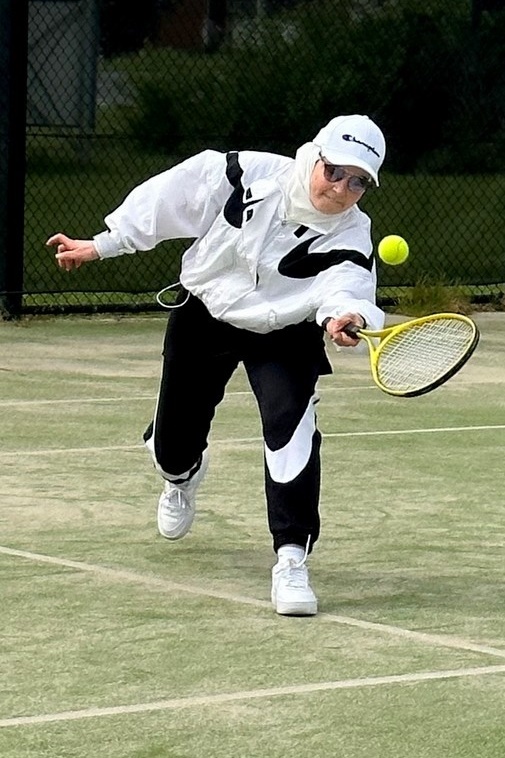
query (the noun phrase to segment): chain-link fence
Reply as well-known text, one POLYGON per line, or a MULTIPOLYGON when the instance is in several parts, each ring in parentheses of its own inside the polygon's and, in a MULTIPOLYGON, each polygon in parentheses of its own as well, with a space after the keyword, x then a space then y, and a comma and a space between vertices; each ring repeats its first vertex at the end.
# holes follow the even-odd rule
POLYGON ((76 238, 88 238, 104 228, 103 218, 138 182, 201 149, 266 149, 291 155, 334 115, 364 112, 376 120, 387 136, 388 148, 380 189, 364 197, 361 206, 372 216, 374 241, 391 232, 405 236, 412 247, 408 263, 398 267, 380 266, 380 297, 384 302, 421 281, 460 285, 474 298, 491 298, 504 291, 505 270, 505 0, 228 0, 0 0, 4 20, 2 67, 9 83, 3 95, 0 137, 6 148, 0 160, 0 191, 5 194, 4 215, 0 220, 0 291, 9 310, 145 308, 155 303, 154 293, 177 279, 181 255, 189 242, 166 242, 151 252, 101 262, 69 274, 59 270, 44 243, 49 235, 61 230, 76 238), (25 189, 21 232, 16 236, 16 225, 23 174, 25 189), (19 110, 26 89, 26 109, 19 110), (26 48, 26 61, 18 58, 26 48))

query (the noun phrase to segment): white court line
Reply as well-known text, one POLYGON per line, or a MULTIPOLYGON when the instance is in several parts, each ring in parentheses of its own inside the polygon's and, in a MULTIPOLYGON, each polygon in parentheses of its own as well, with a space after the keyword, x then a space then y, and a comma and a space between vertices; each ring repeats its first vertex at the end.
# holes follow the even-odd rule
MULTIPOLYGON (((190 594, 258 607, 271 609, 270 602, 228 592, 173 582, 153 575, 147 575, 128 570, 118 569, 77 561, 0 546, 0 553, 38 562, 62 566, 92 573, 98 576, 121 582, 127 581, 147 587, 190 594)), ((424 633, 375 622, 370 622, 340 615, 322 612, 318 617, 326 621, 380 633, 429 645, 473 652, 505 659, 505 649, 496 648, 478 644, 450 635, 424 633)))
POLYGON ((409 434, 442 433, 446 432, 450 433, 454 432, 473 431, 484 431, 505 429, 505 424, 498 424, 494 425, 480 425, 453 427, 421 428, 390 430, 382 430, 349 432, 325 433, 322 436, 326 438, 337 437, 368 436, 394 435, 409 434))
POLYGON ((505 672, 505 665, 491 666, 444 670, 411 674, 370 677, 258 689, 211 695, 183 697, 129 705, 73 710, 35 716, 22 716, 0 719, 0 728, 84 719, 120 715, 133 714, 201 706, 220 705, 239 701, 291 695, 302 695, 317 692, 395 684, 411 684, 425 681, 444 680, 466 677, 474 677, 505 672))
MULTIPOLYGON (((135 402, 140 401, 145 401, 156 402, 157 395, 141 395, 139 396, 90 397, 88 398, 66 398, 44 399, 25 399, 0 401, 0 407, 51 405, 81 404, 135 402)), ((375 384, 364 384, 366 385, 342 386, 318 387, 316 390, 318 394, 332 393, 335 392, 342 393, 366 390, 377 389, 375 384)), ((253 391, 249 390, 237 391, 227 391, 223 398, 224 402, 228 398, 247 396, 254 398, 253 391)), ((459 382, 466 385, 483 384, 479 381, 465 380, 459 382)))
MULTIPOLYGON (((36 399, 24 399, 0 401, 0 407, 51 405, 81 404, 135 402, 140 401, 145 401, 156 402, 157 395, 142 395, 140 396, 126 396, 104 397, 78 398, 36 399)), ((338 387, 317 388, 318 394, 329 392, 345 392, 350 391, 374 389, 376 385, 364 385, 360 386, 338 387)), ((225 400, 230 397, 254 396, 251 390, 245 390, 243 391, 227 391, 223 399, 225 400)))
POLYGON ((32 400, 16 400, 0 401, 0 407, 51 405, 91 404, 127 402, 128 401, 136 402, 141 401, 148 401, 155 402, 156 396, 123 396, 113 397, 91 398, 42 399, 32 400))
POLYGON ((28 457, 42 455, 59 455, 75 453, 94 453, 105 452, 128 451, 137 451, 141 450, 145 451, 145 446, 141 444, 133 445, 117 445, 98 447, 67 448, 60 449, 60 448, 36 450, 12 451, 0 451, 0 458, 5 458, 19 456, 20 460, 28 457))
MULTIPOLYGON (((394 435, 409 435, 439 433, 445 433, 500 430, 505 429, 505 423, 495 425, 481 425, 456 427, 422 428, 391 430, 380 430, 326 433, 322 433, 322 438, 372 437, 394 435)), ((145 446, 139 443, 134 445, 120 445, 66 448, 48 448, 40 450, 34 450, 0 451, 0 458, 18 456, 22 459, 27 457, 41 455, 56 455, 76 453, 89 453, 145 450, 145 446)), ((231 438, 221 439, 211 438, 211 444, 226 445, 262 443, 263 437, 231 438)))

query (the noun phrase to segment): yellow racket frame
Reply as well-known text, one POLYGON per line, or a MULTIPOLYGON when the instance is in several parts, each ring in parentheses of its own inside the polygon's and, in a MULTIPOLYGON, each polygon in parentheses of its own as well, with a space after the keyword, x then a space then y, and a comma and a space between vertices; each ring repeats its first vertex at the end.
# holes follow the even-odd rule
POLYGON ((348 333, 366 341, 369 351, 370 364, 373 380, 381 390, 391 395, 406 397, 412 397, 427 393, 444 383, 456 373, 466 362, 474 351, 479 340, 479 330, 472 319, 462 314, 447 312, 434 314, 410 320, 376 331, 363 329, 353 326, 349 329, 345 329, 348 333), (465 322, 470 328, 468 335, 468 344, 453 365, 448 367, 443 374, 424 386, 414 390, 407 390, 393 389, 383 384, 380 378, 378 369, 381 353, 387 348, 389 343, 400 334, 423 324, 441 319, 465 322))

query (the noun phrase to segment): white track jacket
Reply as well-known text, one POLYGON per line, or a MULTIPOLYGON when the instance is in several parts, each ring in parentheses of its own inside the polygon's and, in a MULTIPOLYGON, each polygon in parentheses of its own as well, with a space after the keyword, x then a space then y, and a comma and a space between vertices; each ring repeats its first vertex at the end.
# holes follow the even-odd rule
POLYGON ((310 227, 286 219, 286 185, 294 169, 294 159, 269 153, 248 151, 223 153, 207 149, 134 188, 119 207, 104 219, 109 230, 94 236, 98 256, 104 258, 152 249, 163 240, 182 238, 195 240, 183 254, 180 281, 187 290, 203 301, 212 316, 240 328, 264 333, 306 320, 316 320, 320 325, 326 317, 349 312, 360 313, 366 320, 368 328, 377 329, 383 326, 384 314, 375 304, 376 272, 372 251, 369 217, 356 206, 341 214, 327 217, 321 226, 315 221, 310 227))

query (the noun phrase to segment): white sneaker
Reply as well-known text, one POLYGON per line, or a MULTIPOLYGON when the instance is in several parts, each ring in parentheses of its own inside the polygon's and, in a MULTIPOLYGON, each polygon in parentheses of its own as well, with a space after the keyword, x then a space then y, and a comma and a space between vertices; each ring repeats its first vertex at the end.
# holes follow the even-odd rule
POLYGON ((290 615, 311 616, 317 614, 317 599, 309 583, 308 571, 304 561, 299 562, 291 558, 277 563, 272 570, 272 591, 271 595, 272 603, 277 613, 281 615, 290 615))
POLYGON ((164 490, 159 499, 157 516, 158 530, 163 537, 170 540, 176 540, 185 536, 191 528, 195 515, 195 501, 197 488, 205 476, 208 466, 208 453, 206 449, 202 456, 201 466, 191 478, 181 484, 174 484, 166 480, 164 490))

